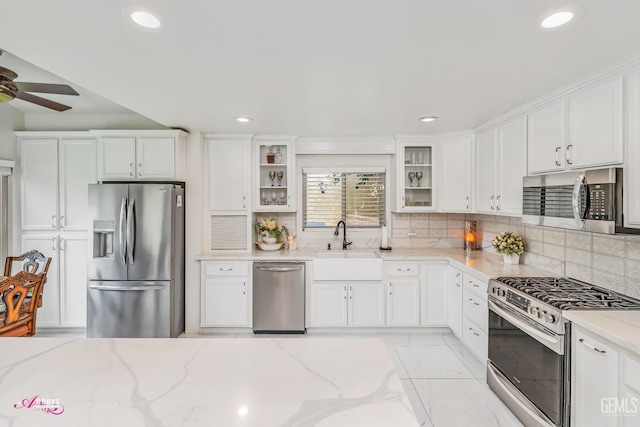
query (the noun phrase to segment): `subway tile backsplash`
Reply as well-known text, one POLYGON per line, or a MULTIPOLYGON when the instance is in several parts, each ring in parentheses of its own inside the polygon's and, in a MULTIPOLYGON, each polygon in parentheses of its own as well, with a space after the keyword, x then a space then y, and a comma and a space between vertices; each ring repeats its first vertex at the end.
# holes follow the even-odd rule
POLYGON ((392 241, 395 246, 410 246, 417 247, 438 245, 438 241, 448 240, 449 247, 454 239, 459 239, 462 248, 463 226, 465 219, 476 221, 479 238, 485 251, 493 251, 490 242, 498 234, 503 231, 509 231, 522 236, 526 239, 524 262, 555 273, 568 276, 636 297, 640 299, 640 236, 630 235, 620 235, 610 236, 594 233, 574 231, 541 226, 523 225, 520 217, 514 217, 474 214, 413 213, 409 214, 393 213, 391 221, 391 231, 392 241))

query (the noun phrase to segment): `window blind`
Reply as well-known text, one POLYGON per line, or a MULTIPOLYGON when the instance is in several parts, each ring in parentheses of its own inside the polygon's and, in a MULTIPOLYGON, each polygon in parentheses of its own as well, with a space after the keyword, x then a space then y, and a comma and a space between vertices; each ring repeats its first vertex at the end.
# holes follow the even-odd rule
POLYGON ((363 228, 380 227, 385 221, 385 172, 356 172, 321 172, 303 171, 303 221, 305 229, 314 228, 335 227, 340 220, 345 220, 348 227, 363 228))

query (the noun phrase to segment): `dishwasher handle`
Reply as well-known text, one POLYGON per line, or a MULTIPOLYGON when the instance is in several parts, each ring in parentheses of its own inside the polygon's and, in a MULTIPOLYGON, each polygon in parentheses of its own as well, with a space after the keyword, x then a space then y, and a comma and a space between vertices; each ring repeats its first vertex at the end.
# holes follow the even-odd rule
POLYGON ((273 266, 267 267, 257 266, 256 268, 259 270, 263 271, 274 272, 286 272, 297 271, 301 270, 304 266, 284 267, 279 267, 273 266))

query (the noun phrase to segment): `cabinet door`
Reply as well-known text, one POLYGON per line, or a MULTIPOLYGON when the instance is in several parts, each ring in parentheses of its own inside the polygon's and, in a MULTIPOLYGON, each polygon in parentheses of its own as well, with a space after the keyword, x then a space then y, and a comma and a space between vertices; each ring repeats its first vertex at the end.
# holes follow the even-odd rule
POLYGON ((61 139, 59 144, 60 164, 60 228, 64 230, 88 230, 88 184, 97 183, 96 139, 61 139))
POLYGON ((496 214, 496 208, 495 177, 497 164, 496 160, 495 139, 495 129, 489 130, 476 136, 476 152, 477 160, 476 171, 477 171, 475 203, 476 211, 480 213, 496 214))
POLYGON ((628 354, 622 353, 620 360, 621 365, 618 372, 620 385, 620 402, 626 405, 622 409, 619 419, 619 427, 632 427, 637 426, 640 415, 638 414, 640 403, 640 357, 636 354, 628 354))
POLYGON ((566 145, 565 122, 565 103, 563 101, 545 107, 528 115, 527 134, 527 147, 528 170, 529 174, 555 171, 564 169, 564 150, 566 145))
POLYGON ((384 284, 380 283, 354 283, 349 285, 348 316, 350 326, 381 326, 385 324, 384 311, 384 284))
POLYGON ((424 265, 422 269, 421 294, 422 309, 421 322, 423 326, 448 326, 447 300, 448 264, 437 265, 424 265))
POLYGON ((526 140, 527 136, 526 127, 526 117, 522 117, 498 128, 497 142, 498 152, 498 163, 496 179, 497 193, 496 208, 499 214, 516 215, 522 215, 522 199, 523 177, 526 176, 526 140))
POLYGON ((640 228, 640 70, 627 76, 626 97, 626 164, 624 170, 624 183, 626 196, 623 199, 625 215, 625 226, 640 228))
POLYGON ((623 116, 622 77, 611 82, 589 89, 582 93, 569 98, 568 109, 569 136, 566 155, 566 161, 570 169, 619 163, 623 162, 623 116))
POLYGON ((135 147, 136 141, 135 137, 105 137, 98 140, 98 178, 101 180, 108 180, 112 179, 119 180, 131 180, 135 179, 135 147))
POLYGON ((441 163, 440 167, 441 175, 441 202, 440 209, 447 211, 470 211, 471 202, 470 198, 471 192, 471 150, 469 137, 456 140, 443 142, 440 149, 441 153, 441 163))
POLYGON ((87 256, 87 238, 83 236, 61 236, 59 240, 60 268, 60 326, 65 327, 85 327, 87 310, 86 305, 87 297, 86 293, 87 287, 87 269, 85 260, 87 256))
POLYGON ((342 326, 347 326, 347 284, 311 284, 311 288, 310 305, 311 309, 310 318, 311 326, 321 327, 342 326))
POLYGON ((462 280, 462 275, 461 271, 453 267, 449 267, 448 275, 450 276, 447 284, 448 314, 448 326, 458 338, 462 339, 462 299, 463 295, 462 280))
POLYGON ((175 174, 174 166, 175 164, 175 148, 176 140, 172 137, 139 137, 136 143, 136 157, 137 165, 136 174, 139 179, 175 179, 175 174))
POLYGON ((387 303, 388 311, 388 326, 418 326, 420 322, 420 279, 392 279, 389 281, 387 290, 388 294, 388 299, 387 303))
POLYGON ((254 183, 253 192, 254 196, 253 205, 253 211, 280 212, 295 212, 295 185, 294 148, 292 140, 275 139, 272 137, 258 138, 254 139, 253 152, 254 183), (268 175, 272 171, 276 173, 276 178, 273 182, 268 175), (276 198, 272 198, 274 191, 276 198), (278 181, 277 176, 282 176, 278 181))
POLYGON ((221 278, 207 278, 204 282, 204 288, 203 313, 202 326, 206 327, 210 326, 241 327, 251 327, 250 316, 250 304, 247 278, 234 278, 225 277, 221 278))
POLYGON ((22 139, 20 143, 21 157, 21 229, 26 230, 57 230, 59 225, 59 215, 57 210, 58 196, 58 144, 57 139, 22 139))
POLYGON ((247 189, 249 176, 248 171, 248 141, 240 140, 221 140, 208 140, 208 165, 209 209, 213 211, 247 211, 247 189))
MULTIPOLYGON (((36 315, 36 328, 47 327, 60 327, 60 302, 59 297, 60 293, 59 284, 59 240, 57 235, 23 235, 21 239, 21 249, 23 253, 33 250, 37 250, 47 257, 51 257, 52 261, 47 272, 47 278, 43 290, 42 303, 42 307, 38 308, 36 315)), ((86 252, 79 261, 86 265, 86 252)))
POLYGON ((573 402, 575 411, 572 425, 582 427, 609 427, 617 425, 617 417, 603 413, 602 408, 603 399, 619 397, 618 388, 618 356, 617 351, 590 335, 587 335, 580 330, 576 328, 573 334, 573 346, 574 352, 573 361, 574 371, 572 389, 573 402))

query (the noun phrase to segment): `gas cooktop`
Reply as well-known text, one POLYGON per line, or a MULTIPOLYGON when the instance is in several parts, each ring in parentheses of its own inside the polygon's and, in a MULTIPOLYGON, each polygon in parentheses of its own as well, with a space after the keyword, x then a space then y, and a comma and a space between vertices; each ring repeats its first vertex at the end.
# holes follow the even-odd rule
POLYGON ((507 286, 518 290, 537 300, 541 301, 557 309, 564 310, 614 309, 619 310, 631 309, 640 310, 640 301, 630 297, 584 282, 570 278, 540 277, 499 277, 497 281, 507 286))

